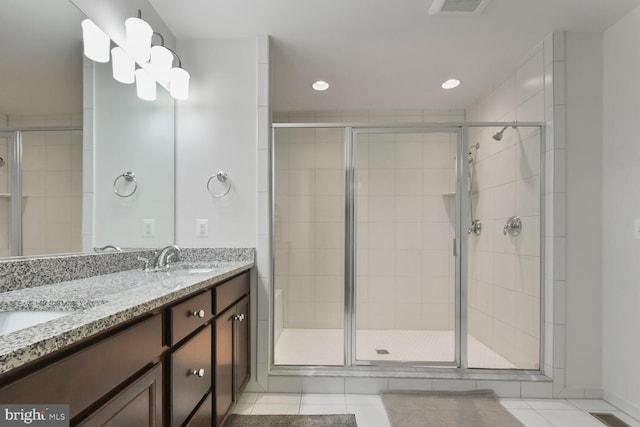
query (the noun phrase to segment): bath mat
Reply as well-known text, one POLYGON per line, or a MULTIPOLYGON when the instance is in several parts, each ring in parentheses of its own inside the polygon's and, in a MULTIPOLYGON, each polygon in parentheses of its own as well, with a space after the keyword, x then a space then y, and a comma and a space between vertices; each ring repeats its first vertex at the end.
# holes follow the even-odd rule
POLYGON ((386 393, 382 395, 382 400, 390 421, 391 427, 413 427, 417 426, 434 427, 523 427, 522 423, 502 406, 491 389, 463 392, 425 392, 403 391, 386 393))
POLYGON ((351 414, 343 415, 239 415, 235 414, 230 416, 226 427, 357 427, 355 415, 351 414))

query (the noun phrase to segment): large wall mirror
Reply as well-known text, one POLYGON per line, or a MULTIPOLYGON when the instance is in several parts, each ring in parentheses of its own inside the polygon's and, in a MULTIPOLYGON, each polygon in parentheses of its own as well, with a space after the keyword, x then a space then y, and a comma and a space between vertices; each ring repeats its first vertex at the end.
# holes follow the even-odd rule
POLYGON ((174 116, 173 103, 160 87, 156 103, 136 99, 134 86, 117 84, 111 77, 110 64, 94 64, 88 60, 83 61, 80 22, 86 17, 68 0, 1 0, 0 10, 0 257, 20 255, 32 256, 87 251, 109 244, 125 248, 163 246, 174 242, 174 116), (113 191, 115 178, 126 172, 135 172, 138 187, 135 195, 123 199, 113 191))

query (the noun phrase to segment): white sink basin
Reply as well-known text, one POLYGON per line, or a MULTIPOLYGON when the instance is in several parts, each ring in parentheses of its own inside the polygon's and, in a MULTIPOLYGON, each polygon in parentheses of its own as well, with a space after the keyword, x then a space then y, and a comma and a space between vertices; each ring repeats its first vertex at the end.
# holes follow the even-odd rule
POLYGON ((0 335, 4 335, 22 329, 74 313, 71 311, 0 311, 0 335))

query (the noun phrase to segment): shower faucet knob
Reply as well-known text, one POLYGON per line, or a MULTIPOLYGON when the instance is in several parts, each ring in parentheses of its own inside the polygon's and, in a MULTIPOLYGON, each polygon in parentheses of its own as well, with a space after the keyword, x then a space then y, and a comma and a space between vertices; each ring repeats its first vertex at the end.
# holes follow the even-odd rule
POLYGON ((503 229, 503 234, 506 235, 508 234, 515 237, 519 235, 522 229, 522 223, 521 219, 517 216, 512 216, 514 217, 509 218, 506 223, 503 229))

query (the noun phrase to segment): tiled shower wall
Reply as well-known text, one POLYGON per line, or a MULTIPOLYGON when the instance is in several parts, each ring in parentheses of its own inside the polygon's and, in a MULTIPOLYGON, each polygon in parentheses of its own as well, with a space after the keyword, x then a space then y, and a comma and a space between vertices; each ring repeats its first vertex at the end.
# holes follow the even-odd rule
POLYGON ((455 296, 455 267, 452 251, 454 232, 455 210, 453 193, 455 189, 454 160, 456 153, 456 133, 378 133, 374 134, 359 134, 357 138, 357 207, 357 282, 357 329, 453 330, 455 326, 454 308, 455 296))
MULTIPOLYGON (((475 216, 482 221, 483 228, 480 236, 469 235, 469 333, 521 369, 538 369, 540 350, 540 193, 541 185, 540 162, 541 149, 539 131, 534 128, 507 128, 501 142, 494 141, 491 136, 500 128, 477 128, 470 131, 469 144, 480 144, 475 157, 474 196, 475 216), (503 228, 508 218, 517 215, 522 219, 522 233, 516 237, 504 235, 503 228)), ((542 45, 520 65, 512 76, 467 111, 469 121, 544 121, 544 67, 542 45)))
POLYGON ((82 251, 81 238, 82 204, 82 131, 53 131, 39 132, 23 132, 23 255, 33 255, 76 252, 82 251))

